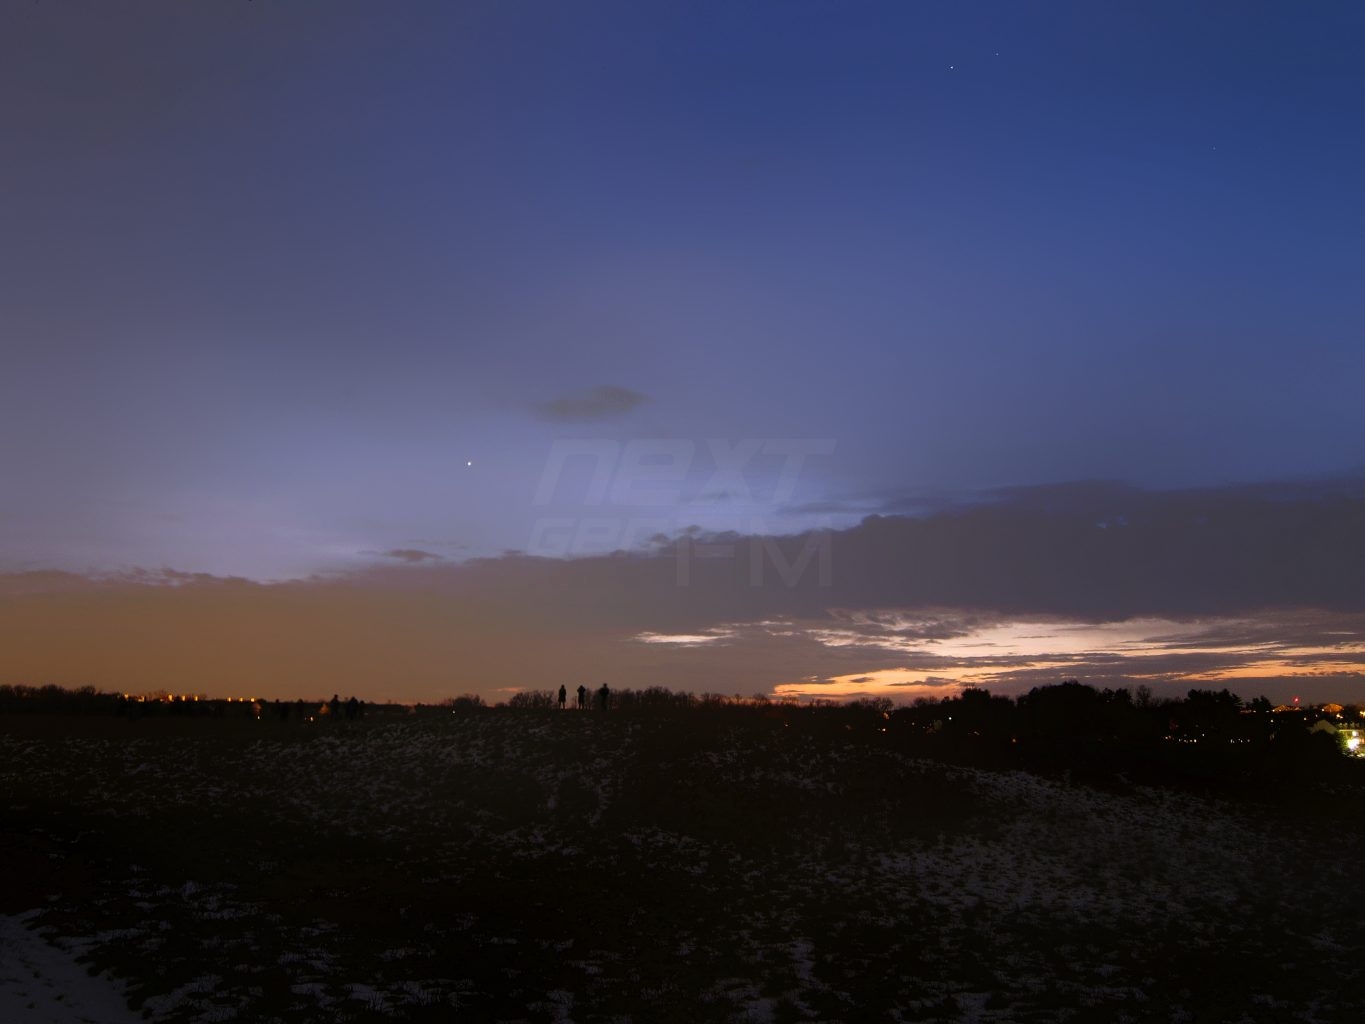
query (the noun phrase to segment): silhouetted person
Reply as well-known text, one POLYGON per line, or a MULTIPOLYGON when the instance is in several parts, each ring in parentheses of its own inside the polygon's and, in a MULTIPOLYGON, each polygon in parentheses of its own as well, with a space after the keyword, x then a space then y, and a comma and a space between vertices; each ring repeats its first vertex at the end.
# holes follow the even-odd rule
POLYGON ((334 722, 339 715, 341 703, 339 698, 339 694, 334 694, 328 704, 329 716, 334 722))
POLYGON ((609 708, 610 691, 607 684, 603 683, 598 692, 598 698, 600 710, 605 711, 609 708))
POLYGON ((580 684, 577 689, 577 708, 582 711, 586 706, 587 691, 585 687, 580 684))
POLYGON ((360 709, 360 703, 355 696, 351 696, 346 703, 346 718, 353 721, 359 717, 360 709))
POLYGON ((566 708, 567 691, 565 685, 561 684, 558 691, 558 705, 561 710, 566 708))

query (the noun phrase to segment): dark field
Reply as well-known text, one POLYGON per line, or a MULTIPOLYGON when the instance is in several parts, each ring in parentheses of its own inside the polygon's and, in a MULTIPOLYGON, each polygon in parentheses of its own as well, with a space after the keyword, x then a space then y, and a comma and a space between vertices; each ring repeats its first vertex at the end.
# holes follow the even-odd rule
POLYGON ((657 716, 508 710, 323 726, 267 721, 23 717, 0 719, 3 913, 40 910, 29 922, 123 984, 134 1011, 164 1021, 1146 1021, 1356 1021, 1365 1003, 1364 801, 1354 766, 1323 781, 1210 795, 1191 785, 1142 785, 1122 773, 1073 783, 1068 777, 944 763, 869 719, 799 711, 730 709, 657 716))

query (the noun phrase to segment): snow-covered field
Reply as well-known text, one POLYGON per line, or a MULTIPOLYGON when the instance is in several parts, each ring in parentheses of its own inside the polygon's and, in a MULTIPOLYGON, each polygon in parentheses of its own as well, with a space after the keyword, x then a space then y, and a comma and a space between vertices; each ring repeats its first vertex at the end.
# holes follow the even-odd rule
POLYGON ((572 713, 494 712, 434 720, 347 723, 316 729, 270 723, 186 723, 174 730, 129 721, 110 735, 0 731, 0 790, 7 826, 1 868, 23 882, 0 922, 0 1016, 5 1020, 311 1021, 358 1020, 694 1021, 699 1020, 1207 1021, 1356 1020, 1364 1002, 1360 798, 1343 795, 1340 810, 1222 801, 1138 786, 1114 793, 1015 772, 990 772, 914 759, 878 735, 811 729, 756 715, 698 713, 655 720, 572 713), (122 991, 133 1010, 97 1008, 122 991), (29 1018, 4 1011, 30 1000, 29 1018))

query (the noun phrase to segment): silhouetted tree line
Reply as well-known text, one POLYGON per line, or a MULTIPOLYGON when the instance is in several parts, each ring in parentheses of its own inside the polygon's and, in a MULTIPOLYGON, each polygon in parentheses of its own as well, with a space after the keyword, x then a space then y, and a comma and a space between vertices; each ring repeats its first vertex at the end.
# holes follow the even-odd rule
POLYGON ((611 689, 607 687, 577 684, 565 688, 565 701, 561 704, 557 690, 522 690, 510 695, 505 701, 490 706, 478 694, 466 694, 445 700, 435 705, 417 704, 414 709, 417 713, 471 713, 503 710, 532 711, 620 711, 630 713, 664 713, 684 711, 727 709, 735 710, 801 706, 799 701, 774 702, 765 696, 726 695, 711 693, 697 694, 660 687, 611 689), (578 690, 581 686, 581 705, 578 690))
MULTIPOLYGON (((685 691, 674 691, 658 686, 637 690, 626 688, 614 690, 605 685, 590 687, 579 684, 583 691, 581 705, 569 692, 570 688, 565 688, 565 701, 561 704, 558 692, 550 690, 524 690, 511 695, 502 707, 521 710, 610 710, 630 712, 664 712, 723 706, 739 707, 754 703, 755 698, 725 697, 707 693, 699 696, 685 691)), ((465 702, 465 707, 469 706, 470 697, 456 698, 455 703, 465 702)))
MULTIPOLYGON (((1332 735, 1310 730, 1317 719, 1335 717, 1311 708, 1277 712, 1265 696, 1246 702, 1227 689, 1191 689, 1181 698, 1156 698, 1149 687, 1101 689, 1070 679, 1011 698, 973 687, 941 700, 922 698, 905 707, 881 697, 838 702, 805 702, 750 696, 674 692, 662 687, 611 690, 608 708, 626 714, 717 713, 758 715, 808 732, 889 744, 912 754, 989 767, 1063 772, 1110 784, 1171 783, 1217 788, 1304 781, 1352 769, 1332 735)), ((518 692, 498 707, 477 709, 556 713, 559 706, 554 690, 518 692)), ((1359 706, 1344 707, 1339 717, 1349 723, 1361 722, 1359 706)), ((603 710, 590 687, 585 711, 603 710)))
POLYGON ((78 714, 93 714, 116 713, 125 699, 122 694, 102 692, 91 686, 69 689, 53 685, 40 686, 6 685, 0 687, 0 713, 30 712, 35 713, 78 714))
POLYGON ((354 697, 342 702, 337 695, 326 701, 209 698, 156 691, 138 695, 104 692, 90 686, 72 689, 51 685, 40 686, 4 685, 0 687, 0 714, 112 715, 133 718, 163 717, 232 718, 289 721, 330 719, 354 721, 366 715, 368 706, 354 697))
POLYGON ((1276 711, 1264 696, 1245 703, 1229 690, 1190 689, 1182 699, 1156 698, 1148 687, 1100 689, 1070 679, 1011 698, 973 687, 945 699, 921 698, 904 707, 882 697, 833 702, 675 691, 656 686, 639 689, 578 686, 563 704, 557 690, 524 690, 491 707, 479 695, 467 694, 429 706, 364 705, 354 698, 347 701, 226 701, 152 694, 136 698, 84 688, 0 686, 0 713, 232 716, 283 721, 344 721, 375 714, 611 713, 630 715, 748 715, 813 734, 887 744, 911 754, 983 766, 1072 773, 1120 783, 1176 781, 1219 786, 1309 779, 1341 770, 1346 761, 1334 736, 1310 728, 1321 717, 1352 724, 1364 722, 1356 705, 1331 715, 1316 709, 1276 711))
MULTIPOLYGON (((1265 696, 1246 702, 1229 690, 1190 689, 1183 698, 1155 699, 1149 689, 1099 689, 1073 680, 1035 688, 1013 700, 971 687, 954 697, 937 700, 921 699, 886 716, 888 732, 930 755, 997 766, 1068 772, 1121 784, 1176 782, 1219 788, 1302 781, 1360 767, 1348 764, 1335 737, 1311 728, 1320 718, 1335 718, 1314 708, 1277 712, 1265 696)), ((1363 721, 1354 705, 1340 712, 1344 722, 1363 721)))

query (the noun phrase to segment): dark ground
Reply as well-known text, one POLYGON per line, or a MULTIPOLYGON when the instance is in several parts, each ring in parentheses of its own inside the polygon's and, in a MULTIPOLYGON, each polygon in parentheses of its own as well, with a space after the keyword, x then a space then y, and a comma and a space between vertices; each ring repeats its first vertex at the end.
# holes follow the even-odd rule
POLYGON ((170 1021, 562 1020, 1347 1021, 1365 1004, 1365 914, 1360 771, 1273 787, 1205 784, 1206 764, 1172 782, 1156 770, 1099 771, 1091 754, 1076 771, 1052 762, 1044 774, 1005 770, 1005 753, 927 747, 868 716, 726 709, 656 716, 495 710, 347 723, 11 716, 0 720, 1 912, 42 908, 39 923, 101 970, 126 981, 131 1004, 149 1018, 170 1021))

